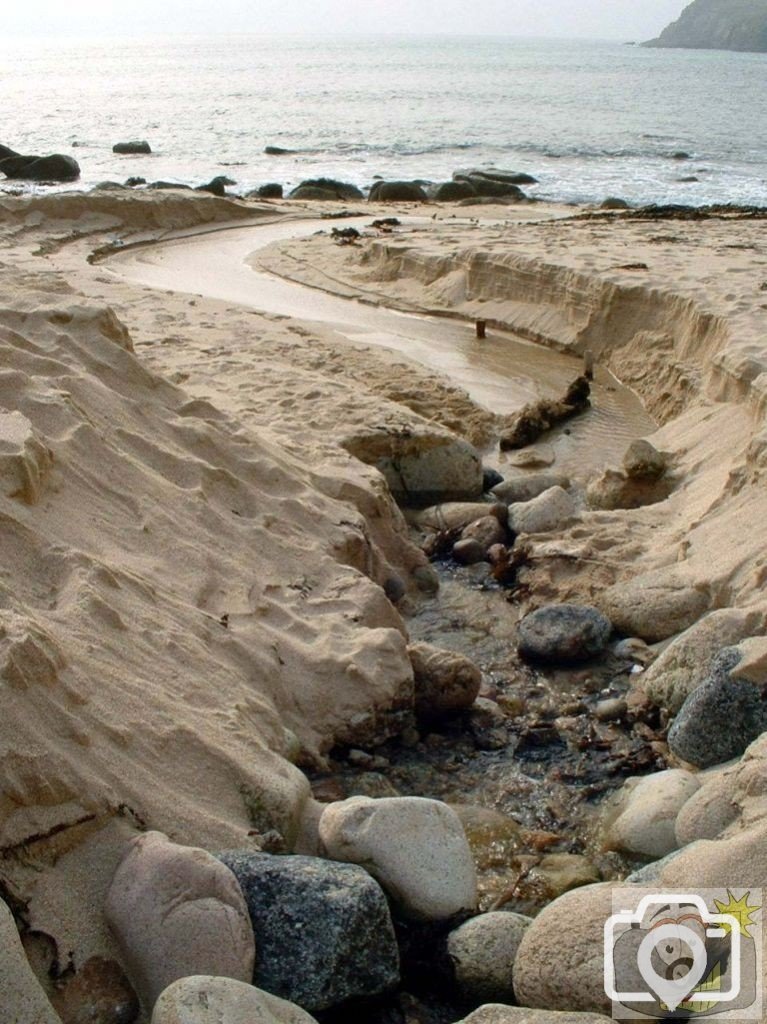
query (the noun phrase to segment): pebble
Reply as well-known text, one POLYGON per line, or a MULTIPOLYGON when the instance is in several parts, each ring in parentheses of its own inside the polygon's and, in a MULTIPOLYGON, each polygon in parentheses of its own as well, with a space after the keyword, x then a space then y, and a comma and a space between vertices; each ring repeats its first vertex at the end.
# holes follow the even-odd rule
POLYGON ((475 907, 477 898, 476 872, 468 842, 459 818, 451 808, 439 801, 416 797, 389 798, 373 800, 362 796, 325 807, 319 826, 320 836, 328 855, 334 859, 364 865, 381 884, 403 916, 417 920, 442 920, 475 907))
POLYGON ((486 556, 486 549, 480 541, 473 538, 459 540, 453 545, 452 552, 453 558, 462 565, 473 565, 484 561, 486 556))
POLYGON ((125 968, 145 1009, 150 1012, 161 992, 177 979, 195 974, 214 974, 249 982, 252 977, 255 953, 254 938, 244 898, 236 879, 226 867, 205 850, 175 844, 160 832, 151 831, 133 839, 117 869, 106 897, 105 915, 123 953, 125 968))
POLYGON ((610 698, 598 702, 594 710, 594 715, 599 721, 606 722, 618 720, 624 717, 628 709, 627 701, 622 698, 610 698))

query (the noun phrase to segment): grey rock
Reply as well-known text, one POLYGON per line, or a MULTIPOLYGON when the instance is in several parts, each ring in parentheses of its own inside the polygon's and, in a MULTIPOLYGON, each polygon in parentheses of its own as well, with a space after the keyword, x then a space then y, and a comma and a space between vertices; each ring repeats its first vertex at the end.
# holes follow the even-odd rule
POLYGON ((427 201, 427 195, 423 188, 415 182, 401 181, 381 181, 375 183, 372 187, 369 194, 369 200, 377 202, 422 202, 427 201))
POLYGON ((571 493, 556 485, 529 501, 511 504, 508 510, 508 524, 511 531, 516 534, 522 533, 531 534, 555 532, 561 530, 575 517, 577 510, 576 502, 571 493))
POLYGON ((481 1007, 457 1024, 610 1024, 612 1018, 598 1014, 547 1010, 536 1010, 499 1004, 488 1004, 481 1007))
POLYGON ((477 520, 465 527, 461 536, 461 540, 472 539, 478 541, 485 554, 494 544, 503 544, 507 539, 507 533, 497 516, 493 515, 488 515, 477 520))
POLYGON ((326 178, 304 180, 289 194, 289 198, 312 198, 307 194, 298 195, 298 191, 316 189, 330 194, 331 198, 342 200, 357 200, 365 198, 359 188, 352 184, 326 178))
POLYGON ((71 156, 60 154, 53 154, 45 156, 33 155, 25 156, 0 146, 0 172, 10 179, 44 182, 69 182, 77 180, 80 176, 80 165, 71 156))
POLYGON ((460 180, 466 178, 473 178, 488 179, 516 185, 535 184, 539 181, 533 176, 525 172, 511 171, 494 168, 471 168, 456 171, 453 175, 454 180, 460 180))
POLYGON ((388 906, 383 891, 374 879, 361 867, 302 856, 274 856, 243 851, 229 851, 218 854, 221 861, 234 873, 244 893, 259 951, 253 984, 311 1012, 321 1011, 352 998, 380 994, 395 985, 399 978, 398 953, 388 906))
POLYGON ((748 680, 733 678, 730 673, 741 660, 741 653, 735 646, 724 650, 713 661, 706 679, 684 702, 669 732, 668 739, 669 747, 675 755, 690 763, 702 768, 720 764, 743 753, 750 743, 767 730, 767 703, 761 687, 748 680))
POLYGON ((621 198, 615 197, 607 197, 600 205, 600 209, 607 210, 626 210, 630 208, 629 203, 621 198))
POLYGON ((473 197, 477 195, 476 189, 469 181, 452 181, 436 184, 427 188, 427 194, 429 198, 435 201, 448 202, 454 202, 473 197))
POLYGON ((265 199, 282 199, 284 193, 283 186, 278 183, 266 183, 249 194, 250 199, 254 197, 265 199))
POLYGON ((609 588, 599 597, 599 605, 618 631, 630 636, 636 636, 650 643, 664 640, 690 627, 710 608, 711 596, 704 588, 693 585, 683 570, 675 566, 623 579, 609 588))
POLYGON ((569 663, 585 661, 602 652, 608 643, 612 630, 611 622, 594 607, 568 604, 545 606, 525 617, 520 623, 518 629, 518 651, 524 658, 555 663, 569 663))
POLYGON ((145 140, 134 140, 132 141, 116 143, 112 148, 113 152, 121 155, 150 154, 152 151, 149 143, 145 140))

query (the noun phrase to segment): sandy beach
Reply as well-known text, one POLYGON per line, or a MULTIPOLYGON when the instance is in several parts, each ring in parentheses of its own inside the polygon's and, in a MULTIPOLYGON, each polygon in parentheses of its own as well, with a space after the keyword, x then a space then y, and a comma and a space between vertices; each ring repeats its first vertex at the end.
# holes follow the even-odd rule
POLYGON ((0 668, 4 697, 0 729, 2 894, 27 930, 26 954, 64 1022, 63 991, 48 975, 52 962, 70 962, 74 978, 94 958, 123 965, 125 958, 103 918, 104 895, 129 842, 151 829, 206 851, 267 848, 276 835, 281 852, 316 852, 317 808, 307 775, 322 772, 335 748, 373 750, 411 724, 415 690, 407 613, 438 579, 381 467, 417 465, 413 493, 466 499, 461 467, 494 468, 508 479, 527 478, 541 469, 569 476, 578 495, 576 511, 559 529, 529 533, 518 615, 554 601, 594 605, 621 636, 649 644, 651 659, 708 613, 731 609, 748 617, 748 669, 758 678, 767 657, 767 426, 767 251, 763 219, 733 213, 694 219, 609 215, 544 204, 466 208, 444 204, 346 204, 350 217, 336 218, 342 204, 238 201, 199 194, 92 192, 0 199, 0 572, 0 668), (560 396, 590 352, 597 361, 592 410, 520 452, 500 452, 497 443, 515 412, 531 401, 560 396), (617 508, 605 497, 630 443, 643 437, 667 457, 669 486, 663 500, 617 508), (362 233, 354 244, 338 245, 330 229, 352 226, 362 233), (401 221, 388 233, 368 227, 379 216, 401 221), (476 341, 474 321, 487 321, 487 341, 476 341))

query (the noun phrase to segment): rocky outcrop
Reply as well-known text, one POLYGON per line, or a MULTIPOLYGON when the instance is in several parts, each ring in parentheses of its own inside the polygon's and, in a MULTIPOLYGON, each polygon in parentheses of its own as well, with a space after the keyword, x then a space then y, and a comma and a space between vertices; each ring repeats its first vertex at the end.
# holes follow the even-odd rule
POLYGON ((750 52, 767 52, 767 8, 762 0, 694 0, 682 13, 679 19, 668 26, 658 38, 643 44, 648 47, 671 48, 716 49, 750 52))
POLYGON ((0 145, 0 170, 8 179, 29 180, 40 182, 69 182, 77 180, 80 176, 80 167, 76 160, 69 156, 61 154, 53 154, 45 156, 33 155, 22 155, 5 146, 0 145))

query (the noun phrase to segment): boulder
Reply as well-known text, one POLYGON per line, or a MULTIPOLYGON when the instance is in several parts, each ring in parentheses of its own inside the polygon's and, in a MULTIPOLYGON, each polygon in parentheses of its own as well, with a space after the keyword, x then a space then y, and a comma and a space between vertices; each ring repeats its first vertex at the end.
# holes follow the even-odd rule
POLYGON ((32 970, 25 954, 13 916, 4 901, 0 900, 0 1020, 5 1024, 61 1024, 60 1019, 49 1002, 32 970))
POLYGON ((315 189, 330 194, 332 199, 343 200, 360 200, 364 198, 362 191, 352 184, 326 178, 304 180, 289 194, 289 198, 313 198, 303 191, 315 189), (299 197, 298 192, 303 192, 299 197))
POLYGON ((557 1012, 536 1010, 499 1004, 489 1004, 481 1007, 462 1020, 457 1024, 611 1024, 612 1018, 597 1014, 573 1012, 557 1012))
POLYGON ((467 178, 474 178, 487 179, 517 185, 534 184, 538 183, 538 179, 527 173, 523 172, 511 171, 494 168, 471 168, 454 172, 453 176, 454 180, 461 180, 467 178))
POLYGON ((444 202, 454 202, 476 196, 477 192, 473 185, 468 181, 452 181, 432 185, 426 189, 428 198, 435 201, 444 202))
POLYGON ((310 1012, 325 1010, 353 998, 378 995, 395 985, 399 979, 398 953, 388 906, 383 891, 364 869, 351 864, 331 862, 314 857, 259 854, 248 851, 228 851, 218 855, 235 875, 245 896, 258 948, 258 958, 253 983, 266 991, 295 1003, 310 1012))
POLYGON ((192 186, 184 183, 173 182, 162 180, 158 180, 147 185, 147 188, 153 190, 192 190, 192 186))
POLYGON ((146 179, 142 177, 138 176, 132 176, 127 178, 125 182, 126 187, 132 188, 138 186, 146 184, 146 179))
POLYGON ((245 983, 226 978, 207 976, 191 976, 177 981, 160 995, 151 1018, 151 1024, 316 1024, 315 1019, 299 1007, 293 1004, 245 983))
POLYGON ((515 957, 523 936, 531 922, 530 918, 511 912, 498 911, 479 915, 469 920, 449 934, 447 942, 448 955, 452 963, 457 986, 462 996, 469 1001, 479 1003, 497 1001, 510 1003, 514 1001, 512 970, 515 957))
POLYGON ((151 154, 152 150, 149 144, 146 140, 135 141, 119 142, 112 146, 112 152, 122 155, 151 154))
POLYGON ((508 528, 515 534, 532 534, 553 532, 563 530, 577 514, 577 504, 571 493, 556 485, 529 501, 510 505, 508 511, 508 528))
POLYGON ((677 849, 678 845, 675 828, 677 816, 687 802, 699 789, 700 784, 696 776, 690 772, 679 769, 671 769, 637 779, 628 780, 623 789, 620 812, 609 827, 606 837, 606 848, 622 851, 642 857, 658 859, 677 849))
POLYGON ((733 835, 714 840, 698 840, 664 860, 655 884, 671 887, 687 892, 691 888, 731 888, 736 885, 740 888, 761 888, 767 875, 767 820, 763 819, 747 828, 740 830, 733 835))
POLYGON ((599 883, 572 890, 559 897, 542 910, 525 932, 515 958, 513 973, 513 985, 517 1002, 535 1009, 579 1011, 610 1014, 611 1006, 604 990, 603 952, 605 922, 613 912, 612 901, 612 886, 608 883, 599 883))
POLYGON ((459 653, 439 648, 427 643, 413 643, 408 646, 408 653, 413 666, 415 685, 415 711, 419 716, 427 718, 451 714, 471 707, 479 693, 482 677, 480 669, 466 657, 459 653))
POLYGON ((472 445, 445 430, 426 426, 410 428, 406 433, 394 431, 387 427, 371 427, 342 440, 343 447, 361 461, 374 466, 383 474, 395 499, 403 504, 428 505, 449 501, 470 501, 482 495, 482 464, 480 455, 472 445))
POLYGON ((766 624, 764 614, 740 609, 726 608, 710 612, 676 638, 648 668, 642 677, 642 688, 653 703, 666 708, 673 714, 677 713, 686 699, 706 678, 711 661, 723 648, 734 645, 756 632, 763 632, 766 624))
POLYGON ((574 663, 586 661, 602 652, 606 647, 612 632, 612 626, 609 620, 594 607, 586 605, 560 604, 541 607, 521 620, 518 627, 518 652, 527 659, 552 663, 574 663))
POLYGON ((748 680, 734 678, 731 672, 742 658, 737 646, 724 649, 712 662, 707 677, 684 702, 668 734, 668 744, 674 755, 701 768, 720 764, 742 754, 750 744, 767 729, 767 700, 765 693, 766 675, 760 685, 748 680))
POLYGON ((226 186, 234 184, 233 180, 225 176, 221 175, 215 177, 208 182, 202 185, 196 187, 195 191, 207 192, 222 198, 226 196, 226 186))
POLYGON ((80 176, 80 167, 76 160, 68 155, 54 154, 43 156, 22 156, 4 147, 0 147, 0 172, 10 179, 29 180, 40 182, 69 182, 77 180, 80 176))
POLYGON ((291 200, 318 201, 337 201, 339 198, 333 191, 315 186, 299 186, 291 191, 287 198, 291 200))
POLYGON ((255 190, 249 193, 248 197, 251 198, 257 197, 263 199, 282 199, 284 193, 283 186, 278 183, 266 183, 255 190))
POLYGON ((355 797, 348 800, 328 805, 322 815, 319 827, 320 837, 328 855, 334 859, 364 865, 381 884, 404 917, 419 920, 443 920, 475 907, 477 898, 476 873, 470 849, 459 818, 451 808, 439 801, 415 797, 390 798, 375 800, 363 797, 355 797))
POLYGON ((624 199, 616 197, 607 197, 600 205, 600 209, 609 211, 612 210, 625 210, 630 209, 629 203, 624 199))
POLYGON ((264 154, 275 156, 294 154, 299 151, 271 145, 267 145, 264 150, 264 154))
POLYGON ((467 182, 472 185, 477 195, 481 197, 499 197, 516 200, 525 198, 524 193, 516 184, 480 173, 473 172, 467 175, 454 177, 457 182, 467 182))
POLYGON ((381 202, 425 202, 428 198, 423 188, 415 182, 401 181, 378 181, 372 186, 368 197, 370 201, 381 202))
POLYGON ((510 504, 530 501, 544 492, 554 487, 569 488, 570 484, 569 478, 561 474, 542 472, 510 477, 492 487, 491 494, 499 500, 510 504))
POLYGON ((653 643, 668 639, 693 625, 710 607, 710 596, 705 589, 691 585, 684 574, 676 569, 671 568, 623 579, 603 592, 599 599, 599 606, 619 632, 653 643))
POLYGON ((105 915, 123 953, 125 967, 145 1009, 150 1012, 161 992, 177 979, 190 975, 209 974, 251 981, 255 954, 253 934, 244 898, 233 873, 205 850, 173 844, 163 833, 149 832, 132 840, 116 871, 106 898, 105 915))

